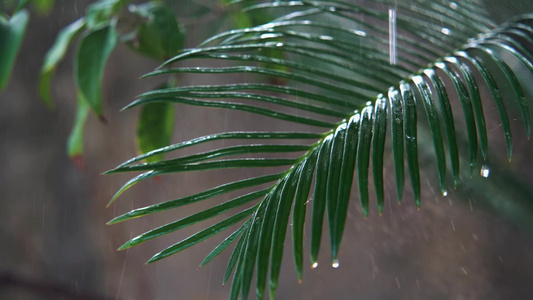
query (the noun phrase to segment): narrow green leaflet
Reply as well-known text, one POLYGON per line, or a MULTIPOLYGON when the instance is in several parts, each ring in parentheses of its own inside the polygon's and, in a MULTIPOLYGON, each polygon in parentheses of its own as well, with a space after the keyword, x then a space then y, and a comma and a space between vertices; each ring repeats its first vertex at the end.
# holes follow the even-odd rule
POLYGON ((418 157, 418 148, 417 117, 416 104, 412 88, 408 83, 402 81, 400 84, 400 92, 404 105, 404 120, 405 142, 405 149, 411 184, 413 191, 416 205, 419 207, 421 202, 421 198, 420 175, 418 157))
POLYGON ((510 123, 509 118, 505 104, 499 88, 493 76, 489 71, 486 66, 483 60, 479 57, 472 56, 465 51, 457 51, 455 54, 456 56, 464 58, 470 61, 474 65, 481 75, 490 91, 492 95, 495 102, 502 125, 501 125, 503 130, 507 148, 508 158, 510 162, 512 155, 512 137, 510 123))
POLYGON ((483 158, 486 161, 487 157, 488 139, 485 118, 482 104, 478 86, 475 79, 469 66, 464 63, 460 62, 456 57, 446 57, 445 61, 455 66, 459 70, 463 77, 466 83, 468 94, 471 100, 474 113, 475 121, 476 126, 479 137, 479 142, 483 158))
POLYGON ((147 263, 152 263, 159 260, 181 251, 186 249, 228 228, 242 220, 250 215, 255 211, 255 207, 252 207, 241 212, 212 226, 205 229, 187 238, 180 242, 169 247, 153 256, 147 263))
POLYGON ((374 182, 376 193, 376 197, 378 208, 379 215, 383 215, 384 197, 383 168, 384 152, 386 133, 387 103, 386 97, 379 97, 375 104, 375 108, 373 116, 373 120, 372 153, 371 157, 374 182))
POLYGON ((281 174, 274 174, 265 176, 247 179, 222 185, 216 187, 196 194, 178 199, 165 202, 137 209, 117 217, 107 223, 112 224, 154 213, 174 208, 211 198, 221 194, 259 185, 277 180, 280 178, 281 174))
MULTIPOLYGON (((137 129, 137 143, 141 153, 146 153, 161 148, 170 144, 173 132, 174 120, 174 107, 171 103, 165 102, 159 103, 150 103, 142 107, 140 118, 137 129)), ((153 156, 145 158, 147 162, 155 162, 163 159, 163 154, 153 156)))
POLYGON ((335 238, 331 240, 331 254, 332 262, 335 263, 339 252, 347 216, 350 199, 351 190, 353 182, 355 164, 356 162, 357 149, 359 141, 359 129, 360 115, 357 110, 354 115, 348 120, 341 167, 340 182, 338 189, 338 199, 336 203, 333 226, 333 234, 335 238))
POLYGON ((318 150, 318 154, 316 172, 315 186, 313 199, 311 228, 310 255, 312 266, 316 268, 318 265, 318 256, 320 248, 324 215, 326 204, 327 180, 327 175, 332 139, 332 133, 324 138, 318 150))
POLYGON ((131 45, 132 48, 144 55, 163 61, 170 58, 178 53, 183 47, 185 36, 182 27, 178 24, 174 12, 165 6, 154 3, 149 3, 140 5, 130 6, 130 10, 135 13, 146 19, 146 21, 140 24, 137 29, 137 41, 131 45))
POLYGON ((23 40, 24 35, 29 19, 29 14, 24 10, 18 12, 8 20, 1 15, 0 16, 0 91, 6 87, 18 53, 23 40))
MULTIPOLYGON (((259 234, 259 239, 257 260, 257 264, 256 281, 257 279, 256 292, 257 298, 261 299, 264 295, 268 270, 268 265, 270 260, 270 256, 272 245, 272 240, 275 218, 264 217, 262 221, 261 228, 259 234)), ((266 216, 274 216, 279 206, 281 187, 284 185, 282 180, 269 195, 264 200, 266 204, 265 213, 266 216)))
POLYGON ((118 250, 124 250, 160 236, 173 232, 194 224, 214 217, 228 210, 241 206, 266 195, 270 190, 266 189, 239 197, 224 203, 182 219, 162 226, 144 233, 138 236, 133 238, 121 246, 118 250))
POLYGON ((274 298, 278 285, 278 281, 280 273, 285 239, 290 213, 296 190, 299 176, 303 168, 301 163, 295 170, 288 175, 287 181, 280 196, 280 202, 276 214, 276 218, 273 230, 271 259, 270 270, 269 290, 271 298, 274 298))
POLYGON ((127 166, 128 165, 142 160, 152 156, 166 153, 189 147, 203 143, 219 140, 239 140, 256 139, 260 140, 279 139, 315 139, 322 138, 323 134, 292 132, 227 132, 199 137, 188 141, 182 142, 152 151, 148 153, 140 155, 121 164, 114 169, 105 173, 110 174, 127 166))
POLYGON ((431 131, 433 139, 435 155, 437 160, 437 164, 440 187, 442 194, 447 194, 445 182, 446 180, 446 161, 444 148, 443 144, 444 144, 441 128, 439 115, 431 93, 431 90, 420 74, 412 78, 413 83, 415 84, 421 97, 431 131))
POLYGON ((361 120, 359 132, 359 141, 357 149, 357 158, 356 162, 357 172, 357 177, 359 189, 359 196, 363 213, 365 217, 368 216, 369 199, 368 182, 368 176, 370 160, 370 156, 372 132, 373 108, 372 106, 366 106, 361 113, 361 120))
POLYGON ((338 126, 333 136, 327 174, 328 172, 326 195, 326 205, 330 237, 331 251, 331 258, 336 260, 338 251, 337 247, 340 243, 339 238, 336 234, 336 215, 339 198, 339 191, 341 183, 341 177, 342 167, 345 145, 347 124, 345 123, 338 126))
POLYGON ((75 61, 75 76, 78 88, 79 97, 90 105, 91 109, 99 116, 103 116, 102 91, 102 82, 106 61, 113 50, 117 42, 117 35, 114 23, 109 23, 108 25, 100 29, 90 32, 83 36, 77 51, 75 61))
POLYGON ((240 237, 243 231, 249 224, 247 221, 243 226, 240 227, 233 233, 225 239, 214 249, 210 252, 202 262, 200 265, 200 267, 204 266, 225 250, 228 247, 238 238, 240 237))
POLYGON ((40 76, 39 90, 39 94, 48 107, 52 107, 53 105, 51 97, 50 88, 51 79, 56 68, 59 63, 64 57, 69 46, 72 41, 85 27, 85 19, 81 18, 66 27, 60 31, 52 47, 48 51, 45 57, 40 76))
POLYGON ((236 245, 228 262, 228 264, 223 280, 223 285, 225 285, 231 274, 232 273, 235 266, 239 259, 243 246, 245 243, 248 233, 247 229, 249 228, 251 221, 254 218, 250 218, 247 222, 245 222, 241 228, 243 231, 239 240, 236 245))
POLYGON ((399 91, 395 88, 390 88, 388 92, 389 105, 391 109, 391 131, 392 149, 394 160, 396 183, 396 189, 398 202, 401 202, 403 196, 404 182, 404 133, 403 128, 404 124, 403 119, 404 111, 403 102, 399 91))
POLYGON ((437 63, 436 66, 446 73, 447 76, 451 79, 460 101, 462 106, 465 119, 466 123, 466 128, 468 139, 469 156, 470 168, 470 175, 472 176, 476 165, 477 153, 477 149, 478 145, 477 143, 476 126, 474 118, 474 114, 471 101, 469 97, 467 89, 460 79, 458 75, 453 71, 444 63, 437 63))
POLYGON ((316 164, 317 154, 314 150, 307 159, 303 163, 302 171, 299 180, 294 202, 292 218, 292 228, 293 250, 294 261, 299 283, 302 280, 303 268, 304 227, 307 203, 310 192, 314 171, 316 164))
POLYGON ((433 69, 426 69, 424 72, 429 79, 433 86, 440 109, 439 111, 444 125, 444 129, 448 141, 449 151, 452 173, 454 181, 454 188, 456 188, 458 184, 459 168, 459 159, 453 115, 449 99, 442 81, 433 69))

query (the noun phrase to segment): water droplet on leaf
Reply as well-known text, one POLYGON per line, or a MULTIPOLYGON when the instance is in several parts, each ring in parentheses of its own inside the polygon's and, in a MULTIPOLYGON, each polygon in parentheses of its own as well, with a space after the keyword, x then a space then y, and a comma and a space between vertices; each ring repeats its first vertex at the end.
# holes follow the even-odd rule
POLYGON ((340 265, 339 261, 336 259, 335 258, 332 262, 332 267, 334 268, 338 268, 340 265))
POLYGON ((483 165, 481 169, 480 174, 483 177, 488 178, 490 174, 490 169, 488 165, 483 165))
POLYGON ((442 28, 441 31, 442 33, 446 35, 450 35, 452 32, 450 29, 446 28, 442 28))

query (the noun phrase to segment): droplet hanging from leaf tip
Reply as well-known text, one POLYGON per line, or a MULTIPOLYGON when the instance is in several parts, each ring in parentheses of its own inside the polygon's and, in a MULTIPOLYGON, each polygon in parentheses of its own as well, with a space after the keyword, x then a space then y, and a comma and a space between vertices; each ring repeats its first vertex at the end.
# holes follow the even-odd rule
POLYGON ((490 174, 490 169, 488 165, 483 165, 480 171, 480 175, 483 177, 488 178, 490 174))
POLYGON ((312 269, 316 269, 318 266, 318 262, 314 262, 311 267, 312 269))
POLYGON ((337 268, 339 268, 340 264, 338 259, 334 259, 332 262, 332 267, 336 269, 337 268))

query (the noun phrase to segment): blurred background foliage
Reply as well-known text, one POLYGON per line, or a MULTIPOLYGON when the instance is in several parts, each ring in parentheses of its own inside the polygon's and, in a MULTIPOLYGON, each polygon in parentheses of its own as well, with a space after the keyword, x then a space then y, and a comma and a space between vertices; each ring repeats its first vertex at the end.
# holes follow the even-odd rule
MULTIPOLYGON (((230 291, 220 285, 228 254, 197 271, 196 266, 218 242, 214 240, 158 264, 144 266, 143 262, 154 252, 168 245, 168 241, 153 241, 147 246, 118 253, 114 250, 128 236, 209 206, 205 204, 123 226, 104 227, 105 223, 121 212, 152 203, 152 199, 170 198, 179 193, 191 194, 224 182, 221 177, 239 178, 243 173, 214 172, 207 175, 188 174, 147 182, 127 194, 128 200, 105 211, 104 206, 128 175, 97 176, 127 158, 168 144, 211 133, 222 126, 226 130, 283 127, 243 113, 206 111, 193 107, 174 107, 166 104, 145 106, 136 113, 117 113, 139 93, 159 87, 194 82, 195 75, 172 77, 166 83, 150 77, 139 82, 138 77, 152 70, 179 49, 193 46, 217 32, 234 27, 248 27, 265 22, 265 15, 250 16, 228 7, 226 1, 164 1, 165 5, 150 3, 125 7, 125 1, 4 1, 0 2, 2 29, 9 27, 9 43, 0 44, 0 53, 7 63, 0 65, 0 156, 3 166, 0 176, 0 230, 0 298, 11 299, 225 299, 230 291), (87 79, 78 64, 84 63, 93 71, 87 79), (75 159, 77 169, 67 160, 66 154, 75 159), (227 121, 236 118, 242 123, 238 126, 227 121), (67 152, 61 149, 68 139, 67 152), (37 94, 44 100, 44 105, 37 100, 37 94)), ((412 204, 390 206, 386 217, 363 220, 357 212, 349 213, 344 249, 350 253, 338 270, 323 267, 307 273, 303 284, 297 286, 292 264, 284 263, 281 278, 285 283, 278 293, 279 299, 351 299, 355 298, 406 299, 474 299, 531 298, 533 294, 527 283, 533 280, 531 225, 531 145, 517 139, 512 163, 507 163, 499 125, 489 124, 491 138, 499 155, 490 158, 491 174, 488 179, 477 177, 444 199, 435 188, 432 172, 423 171, 423 178, 433 178, 423 183, 422 199, 427 199, 420 214, 412 204)), ((503 20, 527 7, 511 3, 507 5, 493 4, 494 17, 503 20)), ((187 231, 173 234, 173 239, 179 240, 198 230, 194 227, 187 231)), ((433 170, 431 159, 427 157, 420 162, 433 170)), ((387 188, 389 195, 393 194, 392 182, 387 188)), ((514 120, 512 125, 518 128, 520 121, 514 120)))

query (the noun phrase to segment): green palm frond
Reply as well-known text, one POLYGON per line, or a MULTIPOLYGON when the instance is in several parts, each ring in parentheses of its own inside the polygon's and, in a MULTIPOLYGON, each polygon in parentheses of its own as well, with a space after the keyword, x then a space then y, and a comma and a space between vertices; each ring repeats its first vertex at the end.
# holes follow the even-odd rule
POLYGON ((406 171, 411 183, 416 204, 420 206, 419 133, 426 119, 432 139, 441 193, 447 194, 449 171, 455 188, 461 179, 460 165, 467 164, 471 177, 479 160, 487 158, 488 144, 486 123, 480 88, 489 90, 500 117, 509 159, 512 154, 512 140, 508 106, 517 103, 527 136, 531 134, 529 108, 523 88, 524 83, 510 62, 533 74, 533 14, 525 14, 497 27, 491 20, 484 1, 418 1, 412 5, 402 1, 368 1, 361 4, 341 1, 304 0, 271 2, 237 1, 249 13, 265 11, 278 16, 274 21, 260 26, 228 31, 210 38, 197 48, 183 51, 148 76, 183 73, 222 74, 260 74, 250 80, 217 85, 207 83, 152 91, 141 95, 127 108, 155 102, 165 102, 237 110, 308 126, 309 132, 223 132, 168 146, 130 159, 107 173, 142 172, 123 186, 113 198, 111 203, 126 189, 147 178, 170 173, 217 169, 286 167, 283 172, 231 182, 193 195, 133 210, 110 221, 116 223, 198 202, 223 194, 253 188, 257 190, 205 210, 134 237, 119 248, 125 249, 235 209, 234 214, 153 256, 148 262, 154 262, 188 248, 237 224, 242 224, 205 258, 204 265, 237 241, 223 282, 234 273, 230 298, 247 298, 253 275, 256 275, 256 293, 259 300, 265 296, 267 278, 270 296, 274 297, 277 288, 286 232, 290 222, 296 271, 301 280, 303 267, 303 238, 308 198, 312 195, 310 247, 311 263, 316 264, 326 214, 328 223, 332 262, 336 262, 347 216, 352 183, 355 179, 364 216, 369 213, 369 175, 371 167, 379 213, 383 213, 384 195, 383 167, 386 141, 389 129, 395 173, 397 197, 402 199, 406 171), (232 139, 241 144, 177 158, 146 163, 141 160, 204 143, 232 139), (175 63, 197 59, 217 63, 212 67, 169 66, 175 63), (458 141, 464 137, 468 142, 468 156, 459 151, 458 141), (504 100, 501 89, 509 85, 516 98, 504 100), (390 48, 398 53, 396 58, 388 52, 391 33, 396 35, 397 44, 390 48), (452 113, 452 101, 458 101, 462 113, 452 113), (270 48, 284 54, 274 57, 263 54, 270 48), (464 118, 465 130, 458 130, 457 118, 464 118), (388 32, 389 25, 398 27, 396 32, 388 32), (297 158, 289 158, 288 153, 298 153, 297 158))

